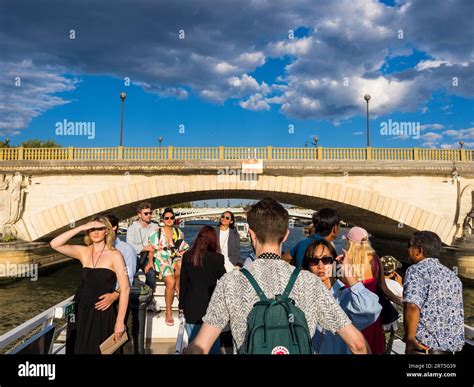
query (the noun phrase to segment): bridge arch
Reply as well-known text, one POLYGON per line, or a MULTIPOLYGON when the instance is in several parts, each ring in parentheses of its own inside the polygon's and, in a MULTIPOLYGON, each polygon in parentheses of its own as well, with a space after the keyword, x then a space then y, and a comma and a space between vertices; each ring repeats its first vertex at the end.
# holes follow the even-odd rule
POLYGON ((382 238, 401 240, 407 240, 415 230, 430 230, 438 233, 443 241, 449 245, 452 241, 454 227, 452 221, 442 215, 417 207, 402 199, 389 196, 385 193, 369 189, 365 186, 359 187, 341 178, 332 182, 313 176, 281 176, 263 175, 256 181, 221 180, 217 175, 162 175, 146 177, 137 181, 124 182, 122 178, 117 178, 117 183, 96 192, 82 195, 70 200, 55 203, 52 199, 50 206, 34 213, 31 209, 24 213, 22 218, 16 225, 18 230, 26 240, 35 241, 48 240, 54 236, 70 228, 71 224, 80 224, 86 222, 94 214, 106 211, 113 211, 121 220, 135 215, 136 204, 142 201, 149 201, 155 207, 161 207, 178 203, 199 200, 229 198, 260 199, 266 196, 270 196, 279 201, 311 209, 318 209, 324 207, 333 207, 339 211, 344 220, 365 227, 372 235, 382 238))

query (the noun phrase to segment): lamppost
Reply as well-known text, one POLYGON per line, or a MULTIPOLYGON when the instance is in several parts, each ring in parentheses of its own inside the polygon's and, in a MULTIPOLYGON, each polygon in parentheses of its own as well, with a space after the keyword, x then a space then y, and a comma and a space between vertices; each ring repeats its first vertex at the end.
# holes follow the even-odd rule
POLYGON ((159 145, 160 149, 161 148, 163 140, 164 139, 160 136, 158 139, 159 145))
POLYGON ((308 143, 315 146, 316 148, 318 145, 319 138, 318 136, 314 136, 313 138, 313 142, 309 141, 310 140, 306 141, 305 142, 305 147, 309 146, 308 145, 308 143))
POLYGON ((371 97, 368 93, 364 96, 364 100, 366 101, 366 128, 367 136, 367 147, 370 147, 370 138, 369 119, 369 101, 371 97))
POLYGON ((125 92, 121 92, 120 94, 120 98, 122 101, 121 121, 120 134, 120 144, 118 145, 122 146, 123 130, 123 126, 124 108, 124 102, 127 96, 125 92))
POLYGON ((464 141, 460 141, 459 143, 461 148, 462 151, 464 145, 464 141))

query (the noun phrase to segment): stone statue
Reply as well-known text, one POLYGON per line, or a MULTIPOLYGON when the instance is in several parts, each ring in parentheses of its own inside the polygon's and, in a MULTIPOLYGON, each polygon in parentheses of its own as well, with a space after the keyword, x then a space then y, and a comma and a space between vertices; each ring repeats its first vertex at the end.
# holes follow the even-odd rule
POLYGON ((29 178, 24 176, 17 172, 12 177, 7 177, 4 175, 0 175, 0 232, 4 235, 6 231, 16 233, 14 225, 20 218, 24 207, 25 188, 29 185, 29 178))

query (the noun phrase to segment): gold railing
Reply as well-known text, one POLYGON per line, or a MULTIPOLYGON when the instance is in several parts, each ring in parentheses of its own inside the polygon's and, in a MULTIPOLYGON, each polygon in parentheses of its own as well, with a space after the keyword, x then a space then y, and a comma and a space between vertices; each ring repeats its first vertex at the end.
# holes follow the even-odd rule
POLYGON ((447 161, 474 162, 474 150, 466 149, 438 149, 416 148, 337 148, 275 147, 271 146, 263 147, 226 147, 222 146, 214 147, 122 147, 95 148, 77 148, 73 147, 63 148, 0 148, 0 161, 45 160, 96 161, 119 160, 151 161, 156 160, 228 160, 262 159, 269 160, 367 160, 380 161, 447 161))

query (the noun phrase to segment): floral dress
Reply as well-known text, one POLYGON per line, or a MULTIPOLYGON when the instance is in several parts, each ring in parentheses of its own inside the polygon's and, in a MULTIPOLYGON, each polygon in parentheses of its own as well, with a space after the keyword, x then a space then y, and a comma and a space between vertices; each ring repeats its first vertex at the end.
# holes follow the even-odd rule
POLYGON ((164 228, 160 228, 149 236, 149 242, 155 250, 154 256, 154 260, 156 271, 160 273, 161 277, 165 277, 174 274, 174 268, 177 261, 181 259, 183 254, 189 249, 189 246, 184 239, 184 233, 178 228, 173 227, 173 237, 171 243, 167 237, 164 228))

